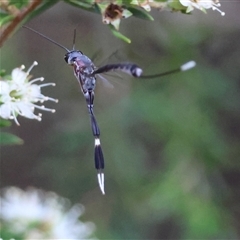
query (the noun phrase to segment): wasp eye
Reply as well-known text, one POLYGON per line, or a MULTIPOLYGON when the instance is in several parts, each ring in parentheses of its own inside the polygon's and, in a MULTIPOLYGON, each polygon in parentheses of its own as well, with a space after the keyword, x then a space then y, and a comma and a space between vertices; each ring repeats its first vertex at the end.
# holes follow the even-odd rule
POLYGON ((69 63, 70 65, 74 63, 76 59, 76 57, 74 57, 70 54, 66 54, 64 57, 64 58, 68 65, 69 63))
POLYGON ((67 63, 68 63, 69 57, 69 55, 67 53, 64 57, 64 59, 66 62, 67 63))

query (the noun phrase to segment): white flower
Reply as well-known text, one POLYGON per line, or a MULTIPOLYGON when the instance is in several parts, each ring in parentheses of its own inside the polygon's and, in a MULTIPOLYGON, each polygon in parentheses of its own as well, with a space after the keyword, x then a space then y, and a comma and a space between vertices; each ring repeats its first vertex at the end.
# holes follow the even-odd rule
POLYGON ((183 6, 187 7, 187 13, 192 11, 195 7, 196 8, 206 13, 206 9, 210 9, 211 8, 212 10, 216 10, 221 13, 222 17, 223 15, 224 17, 225 13, 221 11, 218 7, 222 6, 221 5, 218 1, 219 0, 179 0, 180 2, 183 6))
POLYGON ((41 105, 37 105, 38 102, 42 103, 48 100, 52 101, 57 102, 57 100, 49 97, 44 96, 41 92, 41 88, 47 86, 55 86, 55 83, 50 83, 38 85, 34 83, 38 81, 43 81, 44 79, 43 77, 37 78, 30 81, 28 80, 32 77, 29 74, 32 68, 38 64, 36 60, 29 69, 25 72, 22 70, 26 67, 22 66, 19 68, 15 68, 12 72, 11 76, 12 80, 0 80, 0 117, 7 119, 14 119, 14 120, 18 126, 19 123, 16 116, 20 115, 27 118, 34 119, 41 121, 41 114, 35 115, 34 111, 36 108, 47 111, 55 112, 54 109, 45 108, 45 106, 41 105))
POLYGON ((52 192, 45 192, 32 188, 25 191, 15 187, 10 187, 5 189, 3 197, 1 199, 1 208, 0 217, 4 223, 2 227, 6 225, 11 227, 12 234, 24 236, 24 240, 41 239, 62 239, 66 240, 81 239, 89 239, 95 228, 94 224, 90 222, 86 223, 79 220, 79 217, 84 213, 84 207, 79 204, 75 205, 70 208, 70 204, 69 200, 60 197, 52 192))

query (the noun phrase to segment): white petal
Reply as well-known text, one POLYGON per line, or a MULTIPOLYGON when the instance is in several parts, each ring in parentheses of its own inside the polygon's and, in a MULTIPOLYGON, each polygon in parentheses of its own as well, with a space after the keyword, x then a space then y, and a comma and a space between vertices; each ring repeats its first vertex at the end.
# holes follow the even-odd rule
POLYGON ((201 1, 203 0, 199 0, 198 5, 201 6, 206 9, 212 8, 213 4, 213 1, 211 0, 205 1, 207 0, 201 1))
POLYGON ((29 92, 28 90, 29 93, 32 98, 36 98, 42 96, 40 87, 38 85, 34 84, 33 86, 32 84, 29 88, 29 92))
POLYGON ((27 73, 23 71, 19 68, 15 68, 14 70, 13 68, 12 75, 12 79, 15 83, 19 84, 23 84, 25 81, 28 75, 27 73))
POLYGON ((10 187, 5 192, 4 197, 0 198, 1 202, 1 214, 2 218, 9 221, 13 226, 12 228, 15 233, 22 232, 27 236, 25 239, 46 239, 46 234, 49 239, 64 239, 68 240, 73 239, 89 239, 95 228, 93 223, 85 223, 79 220, 79 217, 83 214, 83 209, 81 205, 75 205, 68 210, 65 207, 69 205, 68 201, 59 197, 53 193, 45 193, 41 191, 33 189, 26 191, 13 187, 10 187), (47 228, 41 229, 37 227, 32 227, 33 222, 38 222, 43 226, 47 226, 47 228))
POLYGON ((179 1, 182 5, 186 7, 190 5, 191 5, 191 4, 190 0, 179 0, 179 1))
POLYGON ((10 92, 11 91, 9 82, 5 81, 0 81, 0 100, 2 103, 6 103, 10 101, 11 101, 10 92))
POLYGON ((36 118, 36 114, 35 116, 33 112, 34 111, 34 107, 30 104, 22 103, 24 102, 18 102, 20 103, 16 103, 16 107, 17 107, 21 115, 22 115, 27 118, 33 119, 36 118))
POLYGON ((34 62, 27 72, 23 72, 24 66, 17 68, 13 69, 12 74, 12 80, 0 81, 0 103, 2 103, 0 110, 0 116, 7 119, 13 119, 18 125, 17 116, 20 115, 27 118, 41 120, 41 116, 34 114, 34 109, 38 108, 42 110, 54 112, 56 110, 46 108, 42 106, 35 105, 35 103, 40 102, 48 101, 48 100, 57 102, 57 100, 49 97, 44 96, 41 92, 41 88, 47 86, 51 85, 55 85, 52 83, 48 83, 39 85, 35 84, 38 81, 43 81, 43 78, 37 78, 30 81, 28 76, 30 71, 38 62, 34 62))
POLYGON ((0 81, 0 95, 9 94, 10 89, 10 85, 9 85, 8 81, 0 81))
POLYGON ((0 116, 5 119, 10 119, 11 115, 11 104, 9 103, 5 103, 4 105, 3 103, 0 107, 0 116))

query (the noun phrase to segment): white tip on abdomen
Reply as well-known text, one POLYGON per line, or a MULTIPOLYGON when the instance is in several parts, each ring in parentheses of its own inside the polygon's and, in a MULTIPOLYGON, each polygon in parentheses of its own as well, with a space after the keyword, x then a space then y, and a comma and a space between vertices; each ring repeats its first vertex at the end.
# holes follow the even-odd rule
POLYGON ((103 195, 105 195, 104 186, 104 173, 98 173, 97 176, 98 176, 98 180, 99 186, 103 195))

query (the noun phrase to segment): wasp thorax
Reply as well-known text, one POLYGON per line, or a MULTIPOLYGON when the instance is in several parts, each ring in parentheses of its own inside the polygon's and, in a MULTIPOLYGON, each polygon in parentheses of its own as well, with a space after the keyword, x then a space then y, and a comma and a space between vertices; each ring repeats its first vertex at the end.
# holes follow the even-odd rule
POLYGON ((64 58, 67 63, 71 65, 75 62, 77 58, 81 57, 83 54, 81 51, 77 50, 74 50, 65 54, 64 58))

